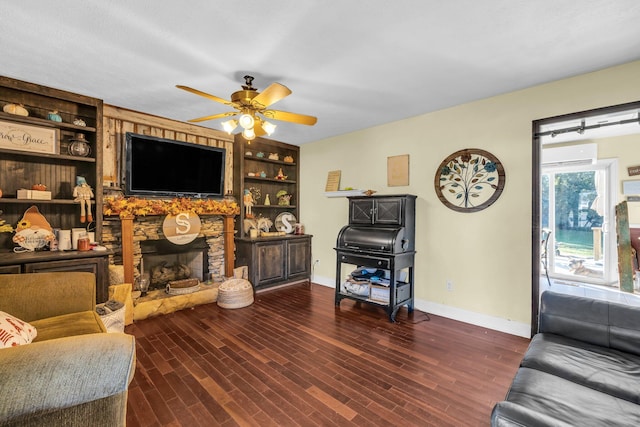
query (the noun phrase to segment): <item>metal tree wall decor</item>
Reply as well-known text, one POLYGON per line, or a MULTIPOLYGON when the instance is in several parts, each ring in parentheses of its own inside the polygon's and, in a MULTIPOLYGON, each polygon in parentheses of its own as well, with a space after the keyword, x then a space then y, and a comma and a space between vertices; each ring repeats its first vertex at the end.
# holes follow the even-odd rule
POLYGON ((463 212, 474 212, 482 210, 494 203, 500 195, 505 185, 505 172, 501 163, 492 153, 479 149, 465 149, 456 152, 447 157, 440 165, 435 175, 434 186, 438 197, 444 205, 456 211, 463 212))

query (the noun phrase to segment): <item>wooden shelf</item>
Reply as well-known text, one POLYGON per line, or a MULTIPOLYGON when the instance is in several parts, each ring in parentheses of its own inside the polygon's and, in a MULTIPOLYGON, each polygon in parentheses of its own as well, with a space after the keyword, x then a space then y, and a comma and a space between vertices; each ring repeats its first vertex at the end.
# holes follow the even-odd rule
POLYGON ((96 128, 87 126, 79 126, 72 123, 61 122, 57 122, 45 119, 35 117, 14 115, 15 114, 10 114, 0 111, 0 119, 35 125, 76 131, 79 132, 96 132, 96 128))
POLYGON ((294 166, 297 164, 294 162, 286 162, 282 160, 278 160, 270 159, 264 157, 248 156, 245 155, 244 158, 246 160, 253 160, 261 162, 277 164, 284 165, 290 165, 294 166))
POLYGON ((30 152, 26 151, 14 150, 0 148, 0 154, 10 154, 13 156, 19 156, 32 157, 39 161, 43 159, 51 159, 57 161, 63 160, 70 161, 86 162, 91 163, 95 163, 96 159, 92 157, 85 157, 68 155, 64 154, 46 153, 30 152))
MULTIPOLYGON (((5 203, 10 204, 38 204, 61 205, 66 205, 79 204, 72 199, 53 199, 49 200, 29 199, 21 199, 5 197, 1 197, 0 200, 0 205, 5 203)), ((94 204, 95 203, 92 199, 91 203, 94 204)))
POLYGON ((284 180, 272 178, 263 177, 251 176, 246 176, 244 181, 263 181, 280 183, 289 184, 295 184, 296 182, 297 181, 291 180, 284 180))

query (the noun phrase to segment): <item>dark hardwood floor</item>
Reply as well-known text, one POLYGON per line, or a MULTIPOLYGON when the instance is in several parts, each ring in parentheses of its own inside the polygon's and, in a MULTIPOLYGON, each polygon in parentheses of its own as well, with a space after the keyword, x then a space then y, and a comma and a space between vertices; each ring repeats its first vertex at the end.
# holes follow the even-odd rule
POLYGON ((137 337, 137 370, 130 387, 127 420, 127 426, 317 426, 351 425, 372 426, 488 426, 493 405, 504 398, 528 343, 525 339, 431 315, 416 311, 411 315, 402 307, 395 324, 389 323, 382 309, 344 299, 339 309, 334 308, 333 289, 317 285, 298 285, 256 295, 256 303, 244 309, 226 310, 211 304, 136 322, 125 330, 137 337))

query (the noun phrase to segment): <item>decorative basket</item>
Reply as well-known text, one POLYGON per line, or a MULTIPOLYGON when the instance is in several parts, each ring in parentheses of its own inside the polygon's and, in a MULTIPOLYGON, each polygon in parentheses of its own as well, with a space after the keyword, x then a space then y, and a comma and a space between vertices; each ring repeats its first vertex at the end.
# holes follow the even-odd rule
POLYGON ((183 279, 181 280, 171 281, 167 284, 166 289, 166 293, 172 295, 180 295, 192 293, 199 289, 199 283, 198 279, 183 279))
POLYGON ((218 291, 217 304, 222 308, 231 309, 242 308, 251 305, 254 301, 253 288, 250 282, 244 279, 228 279, 219 286, 218 291))

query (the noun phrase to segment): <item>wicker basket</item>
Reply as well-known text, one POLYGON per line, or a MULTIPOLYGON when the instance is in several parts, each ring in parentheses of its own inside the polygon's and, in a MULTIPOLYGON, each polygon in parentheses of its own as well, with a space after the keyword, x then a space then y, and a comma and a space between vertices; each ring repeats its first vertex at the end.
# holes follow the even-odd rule
POLYGON ((219 286, 218 291, 217 304, 222 308, 231 309, 242 308, 251 305, 254 301, 253 288, 250 282, 244 279, 228 279, 219 286))

